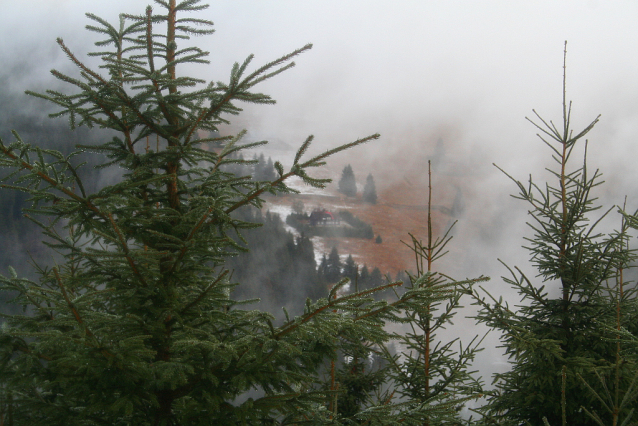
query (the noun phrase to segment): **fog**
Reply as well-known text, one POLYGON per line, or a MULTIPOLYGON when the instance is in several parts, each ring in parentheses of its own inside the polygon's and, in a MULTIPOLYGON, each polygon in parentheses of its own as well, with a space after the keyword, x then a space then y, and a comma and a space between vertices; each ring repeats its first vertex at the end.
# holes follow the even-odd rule
MULTIPOLYGON (((378 169, 377 188, 380 193, 406 170, 427 172, 427 158, 434 156, 437 140, 443 141, 447 162, 440 183, 453 174, 463 185, 465 211, 454 233, 453 268, 458 278, 486 275, 493 277, 487 288, 495 295, 503 294, 515 304, 519 300, 498 277, 506 273, 498 258, 535 276, 522 245, 523 237, 530 234, 525 225, 527 206, 508 197, 517 187, 493 166, 494 162, 523 182, 531 172, 539 183, 549 177, 543 169, 551 165, 550 152, 535 135, 537 131, 524 117, 533 117, 533 108, 545 119, 561 122, 563 43, 567 40, 567 99, 573 101, 573 128, 580 130, 601 113, 601 121, 589 135, 589 168, 601 170, 607 183, 597 194, 606 205, 620 203, 628 194, 630 211, 637 207, 638 174, 634 157, 638 127, 638 37, 636 26, 638 3, 631 1, 393 1, 273 0, 216 1, 200 16, 215 21, 216 34, 193 41, 210 52, 211 65, 194 67, 191 71, 204 79, 227 81, 232 64, 254 53, 256 67, 311 42, 315 47, 297 59, 297 66, 259 87, 278 101, 274 106, 245 105, 245 113, 233 120, 232 130, 246 128, 252 136, 298 145, 310 134, 316 135, 314 152, 378 132, 382 139, 337 157, 330 165, 335 170, 350 162, 365 170, 378 169)), ((0 28, 1 91, 16 93, 57 84, 49 73, 51 68, 75 72, 54 41, 59 36, 81 59, 99 37, 83 29, 89 22, 83 13, 92 12, 116 24, 119 12, 142 14, 149 1, 42 0, 0 1, 4 20, 0 28)), ((503 367, 494 348, 498 336, 490 336, 478 366, 489 383, 489 372, 503 367)), ((43 109, 32 101, 10 105, 13 109, 35 108, 22 114, 41 115, 43 109)), ((414 197, 424 199, 427 188, 416 186, 414 197)))
MULTIPOLYGON (((203 16, 215 21, 216 35, 194 39, 199 45, 211 52, 211 65, 193 68, 193 72, 206 79, 227 80, 231 65, 253 53, 258 66, 311 42, 315 47, 298 58, 294 69, 262 85, 260 89, 276 98, 277 106, 245 106, 246 113, 234 120, 236 128, 245 128, 258 137, 282 140, 295 147, 310 134, 315 134, 317 150, 378 132, 383 138, 351 154, 374 165, 395 158, 413 158, 405 150, 429 152, 439 136, 463 155, 471 155, 472 167, 488 166, 487 180, 477 193, 503 182, 502 176, 489 165, 494 162, 508 169, 526 173, 539 170, 548 156, 534 137, 535 129, 523 118, 534 108, 547 119, 560 120, 563 42, 568 41, 568 98, 574 101, 575 126, 580 127, 602 113, 602 119, 591 136, 590 158, 613 183, 614 191, 624 195, 622 177, 632 182, 636 176, 635 168, 622 162, 636 132, 638 58, 633 53, 638 45, 638 33, 635 28, 638 5, 629 1, 538 1, 533 3, 504 1, 391 2, 371 1, 275 1, 224 1, 211 4, 203 16)), ((54 41, 59 35, 81 58, 98 36, 83 29, 90 22, 83 13, 92 12, 115 23, 119 12, 142 13, 149 1, 25 0, 3 4, 3 15, 12 18, 3 23, 0 57, 12 76, 9 87, 16 91, 50 85, 55 81, 48 71, 54 67, 72 72, 72 68, 54 41)))

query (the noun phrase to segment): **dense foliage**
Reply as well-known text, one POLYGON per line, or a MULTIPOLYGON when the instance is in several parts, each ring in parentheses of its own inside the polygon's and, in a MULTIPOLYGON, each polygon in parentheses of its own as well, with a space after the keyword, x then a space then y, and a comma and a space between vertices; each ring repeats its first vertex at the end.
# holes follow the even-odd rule
MULTIPOLYGON (((228 163, 249 164, 234 154, 261 143, 241 144, 242 135, 220 136, 220 128, 230 116, 240 112, 237 102, 274 103, 269 96, 253 91, 255 85, 292 67, 291 58, 311 48, 310 44, 250 72, 252 56, 232 68, 228 83, 209 83, 177 73, 185 63, 206 63, 206 52, 187 44, 188 36, 211 34, 210 21, 183 15, 206 8, 196 0, 156 0, 162 14, 147 8, 145 15, 122 15, 118 27, 88 13, 92 23, 87 28, 103 37, 93 55, 102 61, 99 69, 91 69, 58 38, 58 44, 79 71, 78 77, 51 71, 55 77, 75 88, 73 95, 57 91, 30 94, 56 104, 61 109, 52 115, 69 117, 70 126, 109 129, 108 139, 89 145, 77 145, 69 154, 31 144, 14 131, 11 143, 0 142, 0 166, 11 169, 2 186, 29 194, 31 207, 23 209, 27 217, 43 229, 45 245, 57 255, 52 266, 36 262, 37 281, 9 267, 10 276, 0 276, 0 289, 9 293, 25 313, 6 316, 0 335, 0 417, 4 423, 16 425, 138 425, 321 424, 340 422, 343 416, 332 403, 338 388, 326 385, 322 373, 342 354, 360 348, 365 352, 383 344, 390 336, 382 324, 405 321, 404 311, 429 303, 434 295, 416 283, 391 304, 368 297, 380 288, 344 295, 345 280, 333 286, 327 298, 307 302, 300 314, 277 322, 269 312, 250 308, 234 297, 235 282, 227 265, 228 258, 245 248, 237 239, 257 226, 236 214, 243 208, 262 206, 262 194, 294 192, 285 181, 295 175, 311 186, 323 187, 329 180, 311 178, 307 169, 320 166, 333 154, 377 138, 374 134, 302 161, 312 137, 302 143, 288 172, 275 161, 276 179, 265 182, 223 170, 228 163), (118 166, 122 173, 112 182, 96 182, 96 189, 86 184, 82 174, 86 150, 103 155, 99 168, 118 166)), ((344 422, 417 424, 429 418, 456 416, 436 399, 411 404, 380 398, 350 412, 344 422)), ((308 254, 304 239, 293 250, 308 254)), ((401 283, 388 283, 383 288, 399 287, 401 283)))
POLYGON ((503 299, 476 295, 480 309, 478 320, 501 332, 505 349, 512 362, 512 369, 495 377, 496 390, 492 393, 483 411, 488 417, 503 424, 542 424, 547 421, 552 425, 569 424, 588 425, 629 423, 638 397, 636 390, 636 352, 623 350, 619 330, 638 331, 635 319, 638 312, 635 290, 623 278, 623 271, 635 261, 635 251, 629 248, 629 230, 621 211, 617 223, 621 225, 618 231, 607 232, 599 231, 606 216, 618 208, 613 206, 602 212, 593 191, 601 182, 599 170, 589 171, 586 159, 587 143, 582 140, 597 122, 597 118, 575 135, 571 127, 571 104, 567 104, 563 88, 563 125, 558 127, 536 115, 541 124, 533 123, 541 133, 539 138, 551 149, 555 167, 549 170, 555 181, 540 186, 530 178, 527 185, 513 179, 520 191, 515 197, 528 203, 531 219, 529 225, 534 233, 527 245, 531 262, 539 274, 532 280, 518 268, 508 268, 511 275, 504 280, 519 292, 522 305, 515 311, 503 299), (577 155, 579 147, 583 160, 579 166, 573 167, 570 160, 577 155))
POLYGON ((317 270, 313 244, 307 236, 296 237, 284 229, 284 225, 279 216, 267 212, 264 216, 258 209, 240 209, 235 216, 245 221, 263 225, 244 234, 245 242, 238 242, 247 249, 227 259, 226 267, 233 272, 233 279, 242 284, 234 289, 234 296, 238 298, 261 298, 261 307, 276 315, 281 315, 283 306, 293 315, 302 314, 302 306, 298 303, 309 297, 314 300, 327 297, 328 287, 326 280, 317 270))

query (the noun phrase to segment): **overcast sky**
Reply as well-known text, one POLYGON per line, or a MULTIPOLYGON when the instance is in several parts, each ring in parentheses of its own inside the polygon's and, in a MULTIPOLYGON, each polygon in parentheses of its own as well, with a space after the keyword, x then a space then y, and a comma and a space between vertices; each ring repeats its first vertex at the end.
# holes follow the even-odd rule
MULTIPOLYGON (((474 213, 502 229, 509 229, 511 238, 491 250, 481 247, 480 254, 467 264, 485 266, 471 275, 488 274, 497 282, 504 269, 495 261, 498 256, 516 264, 527 256, 521 248, 526 206, 513 203, 508 196, 516 188, 490 164, 495 162, 523 181, 530 172, 541 177, 549 153, 535 137, 536 130, 525 119, 534 107, 544 118, 560 122, 564 40, 568 41, 567 70, 567 98, 573 100, 574 127, 582 127, 602 113, 601 121, 590 134, 590 167, 601 168, 609 184, 602 195, 617 204, 625 194, 635 197, 638 179, 636 160, 638 124, 638 1, 557 0, 535 1, 459 1, 291 0, 287 1, 242 0, 215 2, 201 15, 215 22, 216 34, 196 41, 211 54, 212 65, 196 70, 202 78, 227 81, 231 65, 252 53, 258 66, 311 42, 315 47, 296 60, 298 66, 260 88, 278 100, 277 106, 248 107, 238 124, 260 138, 274 138, 296 146, 313 133, 319 147, 326 148, 377 132, 382 134, 381 140, 352 153, 358 160, 377 166, 388 159, 409 159, 421 152, 432 153, 435 141, 441 138, 451 153, 462 158, 462 167, 481 171, 465 192, 473 196, 474 213), (517 214, 502 213, 516 208, 517 214)), ((69 67, 54 41, 59 36, 81 58, 97 37, 83 29, 88 22, 83 13, 92 12, 116 24, 118 12, 143 13, 148 0, 1 0, 3 23, 0 27, 0 61, 9 71, 27 55, 31 68, 15 73, 11 89, 19 91, 53 81, 48 69, 69 67)), ((465 230, 477 223, 477 218, 466 217, 465 230)))
MULTIPOLYGON (((592 135, 591 158, 596 167, 613 162, 613 170, 634 181, 638 177, 632 162, 624 161, 638 130, 638 29, 638 3, 634 1, 511 1, 352 1, 269 1, 216 1, 201 15, 215 22, 216 34, 195 41, 211 53, 211 65, 195 70, 203 79, 227 80, 231 65, 252 53, 258 66, 311 42, 315 47, 297 59, 297 67, 260 87, 278 101, 277 107, 246 106, 247 113, 235 122, 259 137, 281 139, 296 146, 309 134, 315 134, 318 147, 329 146, 378 132, 382 134, 381 142, 356 154, 377 162, 406 148, 426 151, 440 137, 489 166, 492 162, 531 172, 536 167, 532 159, 548 157, 534 138, 535 129, 524 120, 534 107, 544 118, 560 120, 563 43, 568 40, 568 98, 574 101, 575 126, 584 125, 601 113, 603 118, 592 135)), ((149 0, 20 0, 0 0, 5 19, 0 30, 0 58, 9 70, 17 57, 28 55, 35 65, 28 72, 20 71, 11 88, 20 91, 34 86, 37 81, 52 82, 48 70, 53 67, 72 70, 54 40, 59 36, 81 57, 98 38, 83 28, 89 21, 83 14, 89 11, 116 23, 119 12, 142 13, 149 0)))
MULTIPOLYGON (((295 142, 312 133, 320 144, 329 140, 343 141, 380 131, 384 137, 379 145, 398 139, 413 139, 414 144, 438 128, 455 128, 457 137, 469 144, 479 144, 513 161, 520 149, 524 160, 538 148, 533 142, 534 131, 523 119, 534 108, 547 118, 560 119, 563 42, 568 40, 568 98, 574 100, 576 121, 582 123, 602 113, 603 119, 597 130, 604 155, 618 160, 638 127, 638 54, 638 3, 631 1, 369 1, 215 1, 203 15, 215 22, 217 34, 196 41, 211 52, 212 66, 198 70, 203 77, 226 81, 231 64, 254 52, 257 66, 312 41, 314 48, 297 60, 297 68, 261 87, 279 101, 279 106, 250 108, 251 130, 295 142)), ((0 54, 4 63, 13 61, 10 56, 33 52, 42 55, 36 75, 48 79, 47 70, 65 61, 54 42, 59 35, 78 55, 84 53, 97 38, 82 27, 89 22, 83 14, 90 11, 115 23, 119 12, 142 13, 149 0, 104 1, 88 0, 0 0, 5 18, 1 30, 0 54)))

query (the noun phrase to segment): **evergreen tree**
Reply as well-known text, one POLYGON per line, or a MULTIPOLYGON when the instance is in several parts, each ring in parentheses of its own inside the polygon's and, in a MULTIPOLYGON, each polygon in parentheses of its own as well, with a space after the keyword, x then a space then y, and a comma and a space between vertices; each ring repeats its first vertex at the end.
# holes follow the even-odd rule
POLYGON ((264 180, 268 181, 272 181, 276 179, 277 178, 276 173, 274 166, 274 164, 271 157, 268 157, 268 160, 265 166, 264 173, 264 180))
POLYGON ((328 283, 335 283, 341 279, 342 273, 342 264, 337 248, 334 246, 328 256, 326 264, 325 276, 328 283))
POLYGON ((359 284, 359 288, 366 289, 370 288, 369 282, 370 284, 370 273, 368 267, 364 263, 364 265, 361 269, 358 280, 359 284))
POLYGON ((376 188, 373 176, 369 174, 366 180, 366 182, 364 187, 362 196, 363 200, 367 202, 372 204, 376 204, 377 198, 376 188))
MULTIPOLYGON (((562 125, 558 127, 536 115, 541 124, 531 121, 541 132, 540 138, 552 151, 555 168, 550 170, 555 181, 539 186, 531 180, 525 185, 508 175, 518 186, 519 194, 515 197, 528 203, 532 220, 530 226, 535 234, 526 245, 541 282, 537 284, 519 269, 508 268, 510 276, 503 279, 518 291, 523 302, 518 310, 511 309, 502 299, 476 297, 481 308, 478 319, 502 333, 502 341, 512 364, 512 370, 496 376, 497 389, 491 396, 485 409, 487 417, 509 424, 525 424, 540 425, 547 421, 552 425, 592 425, 597 423, 587 412, 604 412, 604 403, 596 395, 604 395, 607 385, 598 378, 615 369, 619 349, 605 326, 617 324, 621 328, 636 329, 631 316, 619 316, 619 306, 606 284, 616 281, 619 271, 631 261, 633 254, 626 246, 627 236, 626 230, 604 234, 596 228, 613 207, 595 217, 600 208, 592 192, 601 184, 599 171, 590 172, 586 163, 587 142, 581 141, 597 122, 598 117, 576 135, 571 128, 571 105, 565 101, 565 75, 563 75, 563 110, 562 125), (573 168, 569 160, 576 156, 580 147, 584 159, 580 166, 573 168)), ((623 375, 624 379, 616 383, 617 389, 631 387, 626 381, 636 377, 633 373, 623 375)), ((621 414, 626 417, 631 407, 625 406, 621 414)))
POLYGON ((261 155, 254 154, 253 159, 254 165, 253 178, 256 180, 263 180, 264 176, 265 158, 263 153, 259 154, 261 155))
POLYGON ((259 297, 264 305, 273 307, 272 314, 279 315, 282 307, 286 307, 293 315, 301 314, 299 303, 307 298, 317 299, 327 296, 327 287, 319 277, 315 262, 313 245, 309 238, 302 236, 295 237, 284 229, 283 223, 278 215, 267 212, 264 216, 258 209, 240 209, 232 217, 248 222, 264 224, 244 235, 245 242, 237 242, 248 249, 235 256, 228 258, 225 265, 228 269, 233 271, 233 278, 243 284, 235 289, 235 296, 248 298, 259 297))
MULTIPOLYGON (((379 406, 379 400, 375 400, 375 396, 381 394, 381 387, 387 380, 387 370, 385 361, 377 354, 377 350, 362 339, 348 346, 341 357, 341 361, 332 375, 335 380, 331 382, 332 389, 337 391, 331 410, 337 414, 342 424, 350 425, 355 424, 365 424, 370 422, 360 420, 362 412, 371 407, 379 406)), ((391 407, 387 398, 383 401, 391 407)), ((385 415, 385 421, 390 420, 385 415)))
POLYGON ((375 267, 372 271, 370 275, 370 280, 369 278, 368 286, 373 287, 377 287, 383 285, 385 281, 383 276, 379 268, 375 267))
POLYGON ((292 210, 294 214, 299 215, 299 216, 304 215, 305 206, 302 200, 294 200, 292 204, 292 210))
MULTIPOLYGON (((424 243, 411 234, 412 243, 405 243, 415 253, 416 275, 406 273, 409 284, 406 289, 425 288, 432 294, 432 302, 424 305, 413 304, 405 310, 409 331, 404 333, 396 333, 394 336, 400 347, 405 348, 401 356, 392 356, 389 349, 385 348, 386 358, 390 360, 390 372, 397 394, 409 402, 405 410, 407 414, 413 406, 431 405, 443 408, 435 415, 421 418, 424 425, 460 424, 459 410, 468 401, 482 396, 482 384, 480 378, 476 378, 471 370, 471 364, 480 348, 481 340, 476 337, 464 345, 456 339, 445 340, 435 335, 443 329, 452 324, 452 319, 461 307, 461 298, 471 292, 472 285, 480 281, 486 281, 485 277, 458 282, 434 270, 434 262, 446 254, 445 248, 451 239, 451 226, 443 236, 435 238, 432 231, 431 208, 432 190, 430 165, 428 162, 428 208, 427 239, 424 243), (458 343, 458 351, 453 347, 458 343)), ((371 273, 371 281, 378 272, 378 267, 371 273)))
POLYGON ((349 197, 355 197, 357 193, 356 181, 352 167, 348 164, 349 165, 345 166, 342 172, 342 175, 338 183, 339 192, 340 192, 349 197))
MULTIPOLYGON (((371 406, 375 406, 379 401, 374 401, 374 396, 379 393, 381 386, 386 382, 387 374, 384 361, 378 354, 378 348, 363 338, 359 337, 345 342, 338 358, 332 361, 330 365, 330 380, 325 387, 334 393, 327 408, 333 413, 335 419, 339 419, 340 424, 364 424, 369 422, 360 420, 361 413, 371 406)), ((350 281, 350 291, 356 295, 360 290, 357 274, 358 267, 350 254, 344 264, 342 276, 350 281)), ((383 420, 388 421, 388 417, 384 415, 383 420)))
MULTIPOLYGON (((156 0, 164 14, 123 15, 117 27, 91 14, 89 29, 106 38, 98 43, 104 74, 90 68, 59 39, 58 44, 80 71, 77 78, 53 71, 55 77, 74 86, 78 93, 68 95, 55 91, 35 95, 57 104, 72 126, 96 126, 109 129, 117 136, 96 146, 79 146, 69 155, 28 144, 16 132, 10 145, 0 141, 0 167, 13 170, 6 178, 16 178, 11 188, 29 193, 32 205, 26 215, 43 229, 48 245, 58 256, 54 266, 35 265, 40 280, 23 279, 10 267, 10 277, 0 276, 0 290, 14 292, 14 302, 27 313, 7 316, 0 337, 0 413, 12 425, 187 425, 329 423, 328 395, 318 389, 320 368, 346 345, 356 341, 378 346, 390 337, 382 325, 387 321, 404 321, 400 310, 408 304, 430 304, 429 292, 416 288, 392 304, 371 301, 367 292, 338 296, 343 283, 334 286, 328 298, 306 303, 303 313, 276 326, 271 315, 257 309, 247 310, 231 294, 237 283, 231 281, 225 260, 243 247, 230 236, 249 232, 257 225, 237 218, 232 213, 247 206, 261 207, 263 193, 291 192, 284 182, 295 174, 314 187, 324 187, 328 180, 311 178, 305 169, 321 165, 328 156, 378 137, 374 135, 325 152, 308 160, 301 160, 313 137, 303 142, 288 173, 276 162, 277 179, 269 183, 238 177, 222 169, 230 155, 257 144, 240 145, 242 133, 232 137, 204 137, 226 121, 225 115, 239 113, 236 102, 273 103, 269 96, 253 92, 253 86, 293 66, 291 59, 311 47, 307 46, 249 73, 252 57, 232 68, 229 82, 210 84, 176 73, 185 63, 205 63, 206 52, 187 44, 188 34, 211 34, 210 22, 182 15, 206 8, 197 1, 156 0), (118 182, 89 192, 78 170, 83 166, 78 161, 88 149, 108 156, 102 167, 117 165, 124 171, 118 182), (221 145, 221 149, 201 149, 209 145, 221 145)), ((357 415, 373 424, 388 424, 388 410, 381 408, 357 415)), ((414 415, 424 417, 430 408, 416 407, 414 415)))
POLYGON ((318 274, 322 280, 326 281, 327 282, 326 274, 327 274, 328 261, 326 256, 325 253, 324 253, 320 262, 320 263, 317 268, 318 274))
POLYGON ((358 278, 358 266, 353 259, 352 255, 349 255, 343 265, 342 277, 349 279, 351 283, 356 283, 358 278))
POLYGON ((276 179, 276 175, 274 165, 270 156, 266 162, 265 156, 262 152, 258 158, 255 153, 255 155, 253 159, 254 163, 254 169, 253 178, 258 181, 271 181, 276 179))
MULTIPOLYGON (((615 322, 602 325, 607 333, 609 340, 615 343, 614 361, 610 368, 599 368, 593 372, 597 379, 592 387, 580 374, 578 377, 596 399, 602 403, 602 410, 590 410, 581 406, 584 411, 598 426, 635 424, 635 407, 638 403, 638 351, 636 351, 638 339, 636 320, 638 316, 638 303, 636 286, 625 280, 625 273, 635 262, 635 256, 629 248, 629 239, 626 238, 624 244, 628 252, 627 263, 621 264, 617 271, 615 282, 610 283, 607 290, 615 303, 615 322)), ((620 234, 628 237, 627 230, 631 228, 637 229, 638 211, 631 215, 625 215, 621 221, 620 234)))
POLYGON ((395 281, 409 282, 410 281, 409 274, 405 271, 399 271, 396 276, 395 281))

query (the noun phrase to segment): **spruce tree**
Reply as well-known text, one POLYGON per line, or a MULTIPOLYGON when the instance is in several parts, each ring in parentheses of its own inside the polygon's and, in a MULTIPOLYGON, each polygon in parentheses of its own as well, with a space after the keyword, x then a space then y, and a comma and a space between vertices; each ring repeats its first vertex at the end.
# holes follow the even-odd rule
POLYGON ((274 164, 271 157, 268 157, 268 160, 266 164, 264 172, 266 181, 272 181, 276 180, 277 176, 276 175, 276 171, 274 167, 274 164))
POLYGON ((254 169, 253 178, 258 181, 272 181, 276 179, 276 173, 272 159, 269 156, 267 161, 263 153, 261 153, 258 158, 255 154, 253 161, 255 162, 254 169))
POLYGON ((299 216, 301 216, 305 214, 305 206, 302 200, 294 200, 292 204, 292 209, 293 213, 299 216))
POLYGON ((325 277, 328 283, 335 283, 341 279, 342 273, 342 264, 337 248, 333 247, 327 258, 326 266, 325 271, 325 277))
POLYGON ((342 172, 342 175, 338 183, 338 188, 340 192, 349 197, 355 197, 357 193, 357 189, 355 176, 352 168, 349 164, 345 166, 342 172))
POLYGON ((318 274, 321 279, 325 281, 327 281, 326 276, 327 270, 327 266, 328 262, 325 253, 324 253, 320 262, 317 268, 318 274))
MULTIPOLYGON (((379 404, 379 399, 375 400, 375 395, 379 394, 381 387, 387 380, 387 372, 383 365, 385 360, 378 355, 374 342, 369 342, 363 336, 359 336, 344 342, 343 348, 331 362, 329 368, 329 380, 324 386, 333 393, 328 406, 329 411, 333 413, 333 420, 340 422, 336 424, 369 424, 370 419, 362 420, 362 411, 379 404)), ((359 281, 357 275, 358 267, 350 254, 346 261, 342 272, 343 278, 350 280, 350 293, 355 294, 360 293, 359 281)), ((387 423, 391 419, 386 415, 382 415, 381 419, 387 423)), ((357 307, 364 304, 360 301, 357 307)))
POLYGON ((377 287, 383 285, 384 281, 384 278, 379 268, 375 267, 370 274, 369 283, 368 285, 372 287, 377 287))
POLYGON ((369 174, 366 180, 366 182, 364 187, 362 196, 363 200, 367 202, 372 204, 376 204, 377 200, 376 186, 374 180, 373 175, 369 174))
MULTIPOLYGON (((384 348, 386 358, 390 360, 389 371, 396 393, 408 402, 407 406, 401 409, 399 416, 405 416, 412 407, 421 405, 437 407, 436 412, 420 419, 423 425, 460 424, 459 411, 467 401, 482 397, 482 382, 470 368, 477 353, 482 350, 478 336, 465 344, 457 338, 447 339, 441 335, 462 306, 461 299, 471 293, 473 285, 488 278, 482 277, 472 280, 456 281, 441 273, 435 271, 434 263, 447 253, 446 248, 452 238, 450 234, 454 223, 441 238, 433 234, 431 211, 432 191, 430 165, 428 161, 428 203, 427 238, 425 243, 410 233, 411 241, 405 244, 411 249, 415 257, 416 274, 406 273, 409 281, 406 289, 426 289, 431 294, 432 302, 424 305, 411 304, 404 310, 407 320, 407 332, 397 333, 393 336, 399 347, 405 348, 402 354, 392 355, 388 348, 384 348)), ((376 267, 371 276, 375 276, 376 267)))
POLYGON ((370 273, 368 267, 364 263, 364 265, 361 269, 358 279, 360 289, 361 288, 370 288, 369 281, 370 283, 370 273))
POLYGON ((358 266, 355 262, 351 254, 347 258, 343 265, 342 276, 344 278, 348 278, 351 283, 355 283, 358 278, 358 266))
MULTIPOLYGON (((534 111, 539 122, 527 119, 540 131, 539 137, 551 151, 555 166, 550 171, 554 180, 540 186, 530 178, 526 185, 504 172, 518 186, 519 192, 514 198, 526 201, 532 219, 529 224, 533 232, 526 245, 538 279, 528 277, 520 268, 508 268, 510 275, 503 280, 515 288, 522 298, 516 310, 500 298, 475 295, 481 309, 478 320, 501 332, 503 345, 512 365, 512 370, 495 376, 496 390, 492 393, 484 410, 487 418, 504 424, 559 425, 592 425, 597 423, 586 411, 603 413, 604 407, 597 395, 603 395, 607 385, 599 379, 599 372, 605 376, 614 369, 619 350, 607 327, 617 324, 619 328, 635 328, 631 316, 620 316, 615 298, 608 285, 616 280, 619 272, 633 259, 633 252, 627 248, 627 227, 617 232, 605 233, 598 230, 601 222, 615 207, 610 207, 601 213, 594 192, 602 182, 598 170, 591 172, 587 165, 587 143, 584 138, 597 122, 598 117, 577 134, 571 128, 571 103, 566 103, 565 72, 563 80, 562 124, 558 126, 543 119, 534 111), (580 154, 583 159, 579 166, 573 167, 571 160, 580 154)), ((623 416, 632 408, 625 405, 623 416)), ((632 380, 633 373, 625 379, 632 380)))
POLYGON ((634 266, 636 258, 634 251, 630 250, 628 229, 638 229, 638 211, 630 215, 624 213, 625 203, 619 233, 624 239, 623 243, 628 253, 626 262, 619 265, 614 281, 607 285, 608 294, 615 305, 615 317, 613 323, 598 323, 608 335, 607 339, 615 344, 614 360, 610 368, 599 368, 594 371, 595 381, 591 386, 581 375, 577 376, 590 392, 600 403, 599 410, 580 407, 598 426, 636 424, 636 412, 635 408, 638 403, 638 351, 636 351, 638 340, 638 306, 637 289, 634 283, 626 280, 626 272, 634 266))
MULTIPOLYGON (((428 215, 428 243, 424 244, 413 237, 413 249, 417 262, 417 274, 409 274, 404 293, 388 305, 400 307, 400 321, 408 331, 393 333, 392 346, 406 348, 397 355, 387 343, 370 342, 365 336, 352 336, 343 343, 341 356, 328 367, 329 377, 328 388, 336 393, 328 408, 334 415, 335 424, 350 425, 436 425, 465 423, 459 416, 459 410, 465 402, 481 397, 481 383, 469 369, 475 355, 480 349, 480 341, 475 339, 466 346, 459 344, 459 351, 454 350, 457 339, 446 341, 436 338, 435 334, 449 324, 459 306, 460 297, 469 293, 473 284, 488 279, 484 277, 459 282, 433 271, 431 263, 445 254, 445 247, 451 238, 447 234, 442 238, 432 239, 431 215, 428 215), (430 296, 426 299, 413 299, 412 295, 425 292, 430 296)), ((366 283, 379 285, 362 292, 371 296, 379 295, 381 290, 397 287, 396 283, 384 283, 378 268, 368 275, 368 268, 364 265, 360 278, 354 284, 355 294, 360 294, 362 277, 366 277, 366 283)), ((373 303, 383 306, 389 304, 384 299, 373 303)))
MULTIPOLYGON (((344 281, 333 288, 328 298, 306 303, 303 313, 278 325, 266 311, 244 309, 245 303, 233 299, 232 273, 224 267, 226 258, 242 248, 232 237, 257 225, 235 218, 231 213, 251 205, 260 208, 264 192, 294 192, 284 182, 294 175, 319 188, 329 181, 310 177, 306 169, 321 166, 328 156, 379 137, 374 135, 329 150, 307 160, 301 160, 313 137, 302 143, 288 172, 276 161, 277 179, 264 183, 222 170, 226 163, 242 163, 239 151, 259 144, 241 144, 242 133, 228 137, 217 137, 219 127, 240 111, 237 102, 274 103, 270 96, 252 91, 255 85, 294 66, 291 58, 311 48, 310 44, 250 72, 252 57, 233 66, 228 83, 209 83, 177 73, 185 64, 207 63, 206 52, 188 44, 188 36, 211 34, 210 21, 186 15, 206 8, 197 0, 155 0, 162 13, 155 14, 150 6, 144 15, 122 15, 116 27, 92 14, 87 28, 103 37, 93 55, 103 61, 99 69, 92 69, 59 38, 58 44, 79 71, 76 77, 53 71, 53 75, 76 89, 71 95, 55 91, 31 94, 56 104, 72 125, 110 129, 112 138, 93 146, 78 145, 69 155, 27 143, 16 133, 9 145, 0 140, 0 166, 12 169, 2 186, 29 193, 31 205, 24 215, 42 228, 48 246, 57 256, 53 265, 34 264, 40 280, 22 279, 23 273, 10 268, 10 276, 0 276, 0 289, 14 294, 13 302, 25 309, 24 315, 8 315, 0 334, 0 411, 10 425, 190 425, 323 423, 331 420, 326 406, 330 395, 319 389, 320 367, 346 343, 361 340, 377 345, 389 339, 382 325, 387 321, 402 321, 399 312, 404 303, 429 304, 429 293, 416 289, 394 303, 370 302, 369 292, 339 296, 344 281), (94 151, 107 157, 100 167, 118 166, 123 173, 118 182, 89 192, 78 171, 85 151, 94 151)), ((384 410, 365 415, 385 425, 384 410)))
POLYGON ((244 221, 263 225, 243 235, 245 241, 235 240, 247 249, 227 259, 225 265, 228 269, 233 271, 233 278, 243 285, 235 288, 234 296, 239 298, 243 297, 248 298, 259 297, 263 305, 273 306, 269 311, 275 315, 281 314, 281 306, 286 307, 292 314, 300 314, 300 302, 307 298, 318 299, 327 296, 327 288, 318 277, 313 245, 309 238, 302 236, 296 237, 286 230, 279 216, 268 212, 263 216, 258 209, 240 209, 235 212, 234 217, 244 221))

